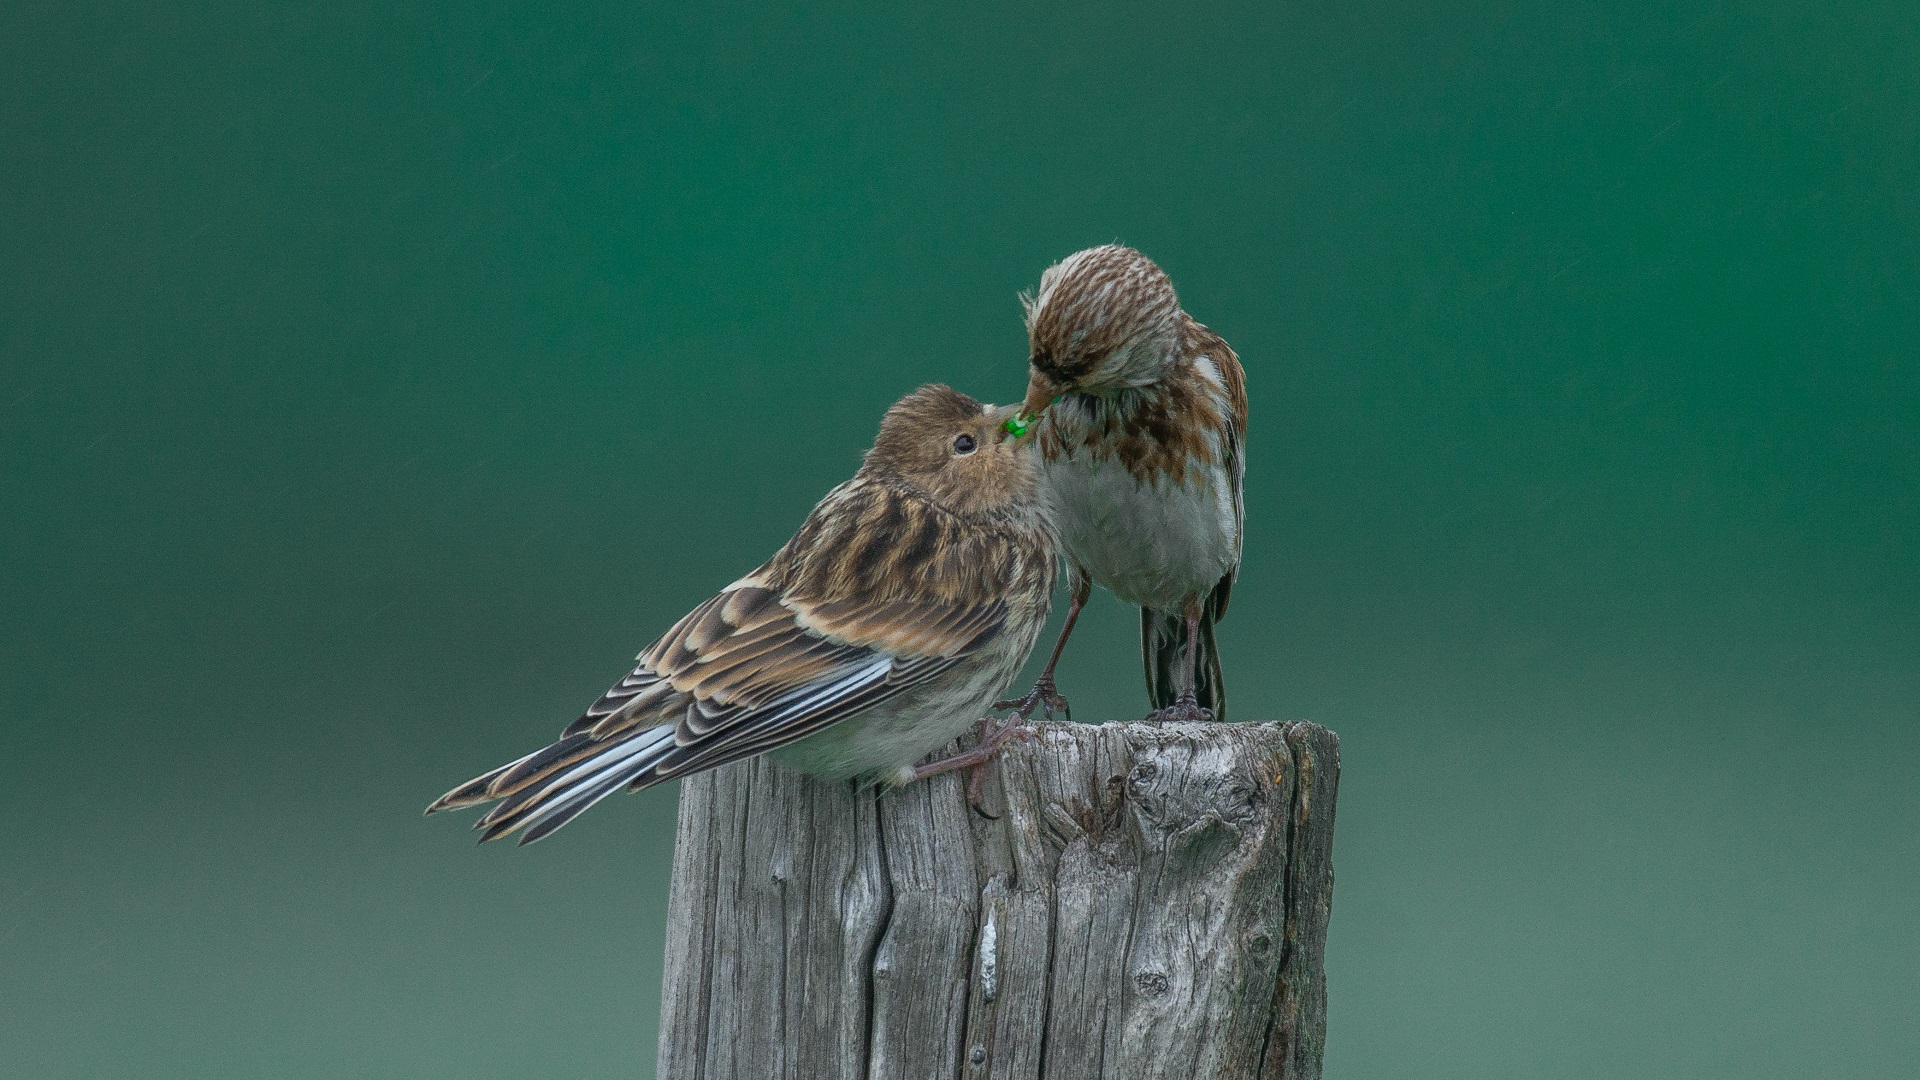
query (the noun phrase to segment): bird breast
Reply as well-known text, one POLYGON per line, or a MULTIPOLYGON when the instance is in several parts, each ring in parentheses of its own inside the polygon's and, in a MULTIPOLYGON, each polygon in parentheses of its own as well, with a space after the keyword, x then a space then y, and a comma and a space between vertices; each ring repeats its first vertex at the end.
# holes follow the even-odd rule
POLYGON ((1043 481, 1062 547, 1095 581, 1125 601, 1158 610, 1176 611, 1184 601, 1204 594, 1238 563, 1239 539, 1231 487, 1235 480, 1220 464, 1193 459, 1179 477, 1160 470, 1142 479, 1114 454, 1094 456, 1084 450, 1052 457, 1043 464, 1043 481))

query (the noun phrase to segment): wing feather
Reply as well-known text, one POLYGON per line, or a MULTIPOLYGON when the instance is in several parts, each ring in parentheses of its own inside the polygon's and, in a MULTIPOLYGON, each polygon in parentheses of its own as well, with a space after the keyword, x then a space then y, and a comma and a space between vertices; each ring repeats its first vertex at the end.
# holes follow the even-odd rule
POLYGON ((971 567, 968 575, 941 575, 935 551, 953 554, 959 524, 893 490, 874 491, 857 478, 829 495, 775 560, 695 608, 639 655, 634 670, 602 695, 551 745, 456 788, 429 810, 495 801, 476 826, 487 840, 524 828, 523 844, 549 834, 616 789, 635 790, 790 743, 935 679, 996 638, 1006 626, 1010 609, 1000 595, 1015 571, 1013 549, 1003 546, 1009 566, 971 567), (895 522, 901 536, 862 536, 862 547, 886 552, 889 544, 930 559, 921 575, 846 574, 847 523, 895 522))

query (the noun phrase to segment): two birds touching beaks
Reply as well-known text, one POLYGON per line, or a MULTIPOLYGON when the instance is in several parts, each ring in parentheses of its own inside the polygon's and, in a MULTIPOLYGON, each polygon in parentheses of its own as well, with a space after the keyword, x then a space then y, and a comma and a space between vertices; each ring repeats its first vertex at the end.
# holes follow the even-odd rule
POLYGON ((1151 721, 1225 719, 1225 702, 1213 626, 1224 614, 1240 561, 1246 396, 1242 366, 1226 342, 1183 312, 1167 275, 1137 250, 1110 244, 1078 252, 1045 270, 1036 292, 1023 296, 1030 346, 1028 390, 1021 406, 989 407, 940 384, 922 387, 889 408, 858 472, 826 495, 774 557, 689 613, 638 656, 638 665, 548 746, 460 785, 427 811, 494 803, 476 824, 485 842, 520 830, 523 844, 549 835, 616 789, 636 790, 759 754, 824 779, 867 778, 898 785, 957 768, 974 767, 968 796, 978 806, 983 765, 1038 712, 1067 708, 1053 681, 1055 666, 1094 583, 1140 608, 1151 721), (995 702, 1036 646, 1062 565, 1069 576, 1070 609, 1042 676, 1023 699, 995 702), (982 736, 972 749, 939 761, 923 761, 977 722, 982 736), (1002 723, 980 718, 989 708, 1014 710, 1002 723))

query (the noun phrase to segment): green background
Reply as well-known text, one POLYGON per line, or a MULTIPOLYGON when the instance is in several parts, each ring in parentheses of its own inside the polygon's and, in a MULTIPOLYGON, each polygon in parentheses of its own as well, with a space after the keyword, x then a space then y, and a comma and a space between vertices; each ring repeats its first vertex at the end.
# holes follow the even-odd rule
MULTIPOLYGON (((1017 293, 1054 258, 1118 237, 1162 262, 1191 310, 1240 349, 1251 383, 1247 562, 1221 639, 1238 717, 1319 719, 1343 737, 1328 1077, 1913 1077, 1920 1059, 1920 6, 1688 2, 1640 9, 1579 4, 731 7, 658 14, 627 4, 5 5, 0 30, 0 1062, 17 1078, 618 1076, 651 1071, 674 790, 611 801, 541 846, 472 848, 464 821, 418 816, 442 789, 550 738, 678 614, 774 550, 823 491, 850 473, 887 403, 931 379, 1006 402, 1024 383, 1017 293)), ((1083 720, 1142 711, 1130 612, 1099 597, 1061 674, 1083 720)))

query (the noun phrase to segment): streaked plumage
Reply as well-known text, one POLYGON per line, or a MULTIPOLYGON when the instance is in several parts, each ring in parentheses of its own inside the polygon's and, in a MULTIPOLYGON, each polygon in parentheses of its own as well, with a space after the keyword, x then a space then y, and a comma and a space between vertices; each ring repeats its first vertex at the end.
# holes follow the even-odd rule
MULTIPOLYGON (((1112 244, 1076 253, 1045 271, 1036 294, 1025 298, 1030 344, 1030 381, 1025 412, 1043 416, 1035 429, 1042 460, 1042 484, 1052 506, 1062 547, 1073 567, 1073 606, 1054 655, 1056 660, 1091 581, 1142 607, 1142 645, 1149 695, 1159 719, 1224 717, 1224 694, 1212 626, 1225 613, 1240 561, 1243 527, 1243 443, 1248 419, 1244 373, 1228 343, 1184 313, 1166 275, 1144 254, 1112 244)), ((1025 704, 1065 705, 1053 687, 1052 663, 1025 704)))
POLYGON ((767 563, 696 608, 638 656, 638 665, 547 747, 463 784, 434 803, 427 812, 495 801, 476 826, 487 841, 524 828, 522 844, 545 837, 618 788, 634 790, 771 750, 784 763, 826 778, 868 777, 900 784, 945 766, 913 766, 975 722, 1024 662, 1044 622, 1055 574, 1055 549, 1041 502, 1031 441, 1007 438, 999 426, 1013 410, 988 407, 944 386, 923 387, 891 408, 859 472, 820 501, 792 539, 767 563))

